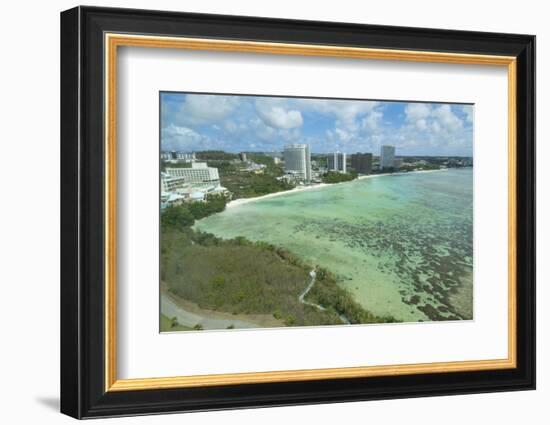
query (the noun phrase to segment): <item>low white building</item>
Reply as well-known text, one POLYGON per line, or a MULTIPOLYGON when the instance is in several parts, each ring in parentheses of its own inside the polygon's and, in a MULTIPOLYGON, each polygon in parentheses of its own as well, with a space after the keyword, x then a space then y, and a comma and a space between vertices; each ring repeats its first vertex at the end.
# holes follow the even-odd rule
POLYGON ((266 165, 252 162, 249 162, 247 166, 244 170, 244 171, 251 172, 263 172, 263 171, 266 167, 266 165))
POLYGON ((220 183, 219 173, 217 168, 207 166, 207 163, 201 162, 193 162, 191 168, 166 168, 166 173, 171 176, 184 178, 186 183, 193 185, 209 185, 218 186, 220 183))
POLYGON ((185 187, 186 182, 184 177, 172 176, 167 173, 161 173, 161 192, 166 192, 168 193, 176 191, 177 189, 181 189, 185 187))
POLYGON ((175 153, 176 159, 185 161, 186 162, 193 162, 196 160, 196 156, 194 152, 189 153, 185 152, 177 152, 175 153))
POLYGON ((195 191, 197 192, 192 192, 190 196, 191 201, 197 202, 198 201, 204 201, 205 199, 205 193, 201 191, 195 191))
POLYGON ((186 198, 183 196, 176 193, 171 193, 168 197, 166 201, 167 204, 172 205, 180 205, 184 203, 186 198))

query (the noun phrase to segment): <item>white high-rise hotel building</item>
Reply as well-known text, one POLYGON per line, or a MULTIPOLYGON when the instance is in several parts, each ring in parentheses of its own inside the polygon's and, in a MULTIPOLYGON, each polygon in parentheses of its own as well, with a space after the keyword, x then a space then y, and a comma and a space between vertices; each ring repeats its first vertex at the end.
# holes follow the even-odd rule
POLYGON ((299 179, 308 181, 311 180, 311 154, 309 144, 290 144, 284 146, 284 150, 285 172, 294 176, 299 179))
POLYGON ((395 147, 390 145, 384 145, 381 147, 380 160, 380 169, 394 168, 395 154, 395 147))
POLYGON ((336 152, 328 154, 327 161, 328 170, 333 171, 338 171, 343 173, 347 173, 346 158, 346 153, 336 152))

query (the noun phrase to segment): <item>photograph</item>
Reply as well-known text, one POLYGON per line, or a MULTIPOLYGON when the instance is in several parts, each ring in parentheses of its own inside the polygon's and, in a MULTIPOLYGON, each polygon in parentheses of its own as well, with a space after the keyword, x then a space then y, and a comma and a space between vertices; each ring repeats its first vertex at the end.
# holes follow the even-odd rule
POLYGON ((169 332, 340 325, 339 326, 474 320, 473 190, 474 186, 474 105, 410 100, 349 99, 163 91, 159 93, 160 332, 169 332))
MULTIPOLYGON (((60 120, 46 113, 44 122, 60 134, 60 149, 44 149, 60 157, 32 156, 43 163, 54 164, 62 201, 46 211, 58 219, 61 263, 42 254, 51 252, 52 235, 35 259, 59 271, 60 291, 49 291, 56 298, 33 297, 58 313, 54 335, 40 334, 59 344, 52 354, 56 367, 43 367, 52 380, 34 372, 40 385, 54 381, 61 413, 77 419, 151 415, 211 411, 215 422, 226 409, 256 409, 239 415, 239 420, 278 406, 292 406, 291 424, 301 406, 340 403, 346 410, 369 400, 370 414, 388 423, 384 402, 398 415, 391 422, 440 420, 442 414, 428 414, 419 397, 475 404, 439 407, 441 412, 458 412, 462 424, 487 403, 505 420, 520 421, 546 394, 531 391, 529 403, 520 408, 506 392, 535 390, 537 365, 536 247, 536 195, 536 31, 544 32, 543 18, 529 26, 521 8, 477 13, 463 7, 432 19, 390 6, 385 16, 337 6, 331 14, 314 16, 319 10, 292 2, 286 10, 260 17, 254 9, 187 7, 188 11, 76 6, 63 11, 50 30, 61 65, 50 69, 57 84, 39 84, 42 90, 60 89, 60 120), (412 404, 399 410, 400 398, 412 404)), ((28 110, 28 96, 21 96, 21 84, 14 84, 14 111, 28 110)), ((21 228, 5 220, 18 233, 10 249, 24 248, 26 266, 29 243, 21 243, 21 228)), ((23 143, 11 143, 16 167, 23 152, 23 143)), ((39 205, 33 197, 10 196, 15 199, 39 205)), ((32 55, 18 55, 32 70, 32 55)), ((53 52, 40 48, 34 53, 51 57, 53 52)), ((16 312, 9 317, 37 317, 16 312)), ((34 185, 15 185, 17 192, 34 185)), ((28 339, 37 347, 45 341, 28 339)))

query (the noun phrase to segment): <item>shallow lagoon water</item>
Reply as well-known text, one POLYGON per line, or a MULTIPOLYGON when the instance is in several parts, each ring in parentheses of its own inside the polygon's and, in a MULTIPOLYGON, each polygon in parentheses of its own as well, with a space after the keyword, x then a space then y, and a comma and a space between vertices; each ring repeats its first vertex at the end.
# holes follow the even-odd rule
POLYGON ((471 168, 431 172, 379 176, 302 192, 290 193, 237 206, 202 220, 196 224, 196 228, 224 238, 243 236, 251 240, 264 241, 283 247, 302 257, 312 265, 319 265, 334 273, 342 286, 348 289, 365 308, 378 315, 391 315, 403 321, 472 319, 473 289, 472 274, 473 172, 471 168))

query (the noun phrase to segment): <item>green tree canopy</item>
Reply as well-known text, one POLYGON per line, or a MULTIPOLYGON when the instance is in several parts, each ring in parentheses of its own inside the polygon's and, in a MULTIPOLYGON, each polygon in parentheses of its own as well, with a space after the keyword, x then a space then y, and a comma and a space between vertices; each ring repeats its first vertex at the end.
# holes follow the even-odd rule
POLYGON ((194 225, 194 216, 186 207, 182 206, 169 206, 162 212, 161 222, 162 228, 170 228, 180 230, 182 230, 186 227, 194 225))
POLYGON ((329 171, 321 177, 324 183, 338 183, 343 182, 350 181, 356 178, 357 177, 357 173, 353 172, 348 174, 344 173, 341 173, 333 171, 329 171))

